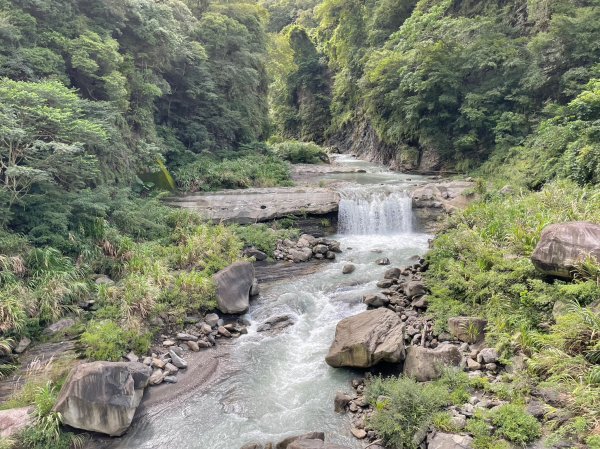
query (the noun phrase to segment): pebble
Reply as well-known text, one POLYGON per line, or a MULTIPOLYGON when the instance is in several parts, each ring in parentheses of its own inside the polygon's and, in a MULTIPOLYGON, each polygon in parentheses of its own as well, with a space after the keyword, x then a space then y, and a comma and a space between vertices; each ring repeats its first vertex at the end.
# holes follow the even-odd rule
POLYGON ((351 427, 351 432, 355 438, 359 439, 363 439, 366 438, 367 434, 367 433, 364 429, 360 429, 353 427, 352 429, 351 427))

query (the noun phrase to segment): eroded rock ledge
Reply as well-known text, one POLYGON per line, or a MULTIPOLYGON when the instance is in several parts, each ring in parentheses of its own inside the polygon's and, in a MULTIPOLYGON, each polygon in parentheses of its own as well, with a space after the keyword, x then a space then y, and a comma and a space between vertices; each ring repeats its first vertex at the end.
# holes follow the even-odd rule
POLYGON ((281 188, 263 188, 191 194, 169 198, 167 202, 171 205, 192 210, 213 221, 218 222, 245 224, 268 221, 292 215, 324 215, 338 211, 340 195, 333 190, 325 188, 301 187, 281 188))

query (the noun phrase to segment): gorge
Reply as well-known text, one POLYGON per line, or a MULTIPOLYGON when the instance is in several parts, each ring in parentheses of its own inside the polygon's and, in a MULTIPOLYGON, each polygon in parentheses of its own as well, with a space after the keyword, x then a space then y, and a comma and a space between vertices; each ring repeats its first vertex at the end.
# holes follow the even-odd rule
POLYGON ((339 217, 339 233, 331 237, 341 242, 342 252, 334 263, 316 262, 319 266, 302 269, 307 273, 293 273, 291 277, 285 276, 285 267, 257 267, 259 280, 261 271, 283 270, 282 280, 261 283, 261 295, 251 306, 246 318, 252 323, 248 335, 242 336, 219 357, 218 377, 194 392, 180 392, 185 399, 175 398, 172 404, 154 404, 121 440, 106 446, 114 449, 155 447, 168 444, 187 449, 211 448, 218 449, 238 448, 249 442, 265 443, 317 430, 325 432, 328 440, 352 448, 363 447, 351 435, 349 421, 333 412, 333 400, 338 390, 347 390, 351 379, 361 373, 333 369, 325 364, 325 356, 332 341, 336 324, 341 319, 364 310, 363 295, 377 291, 376 282, 388 267, 377 265, 375 261, 385 255, 396 265, 407 265, 413 256, 426 253, 429 235, 419 232, 413 221, 409 193, 416 183, 426 183, 427 178, 390 172, 378 166, 343 157, 340 163, 364 169, 366 173, 325 175, 330 181, 343 181, 339 217), (290 316, 294 324, 280 331, 257 333, 258 326, 269 318, 282 315, 290 316), (342 274, 342 266, 352 262, 357 268, 351 276, 342 274))

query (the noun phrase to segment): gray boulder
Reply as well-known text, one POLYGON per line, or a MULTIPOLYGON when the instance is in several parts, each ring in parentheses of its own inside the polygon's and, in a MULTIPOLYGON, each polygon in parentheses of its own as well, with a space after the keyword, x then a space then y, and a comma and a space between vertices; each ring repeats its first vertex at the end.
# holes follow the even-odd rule
POLYGON ((337 392, 335 397, 334 400, 334 411, 337 413, 343 413, 348 405, 352 399, 353 398, 349 395, 345 393, 341 392, 337 392))
POLYGON ((27 337, 23 337, 19 342, 14 350, 15 353, 20 354, 22 353, 31 345, 32 341, 27 337))
POLYGON ((389 303, 389 299, 384 295, 380 293, 375 294, 370 294, 363 296, 363 303, 370 307, 376 308, 384 306, 389 303))
POLYGON ((591 256, 600 262, 600 225, 586 222, 568 222, 570 223, 555 224, 548 226, 543 230, 540 240, 533 253, 531 259, 536 268, 544 274, 568 279, 572 278, 574 269, 578 263, 591 256))
POLYGON ((34 424, 35 416, 33 407, 23 407, 25 408, 9 409, 0 411, 0 439, 9 438, 16 435, 26 428, 34 424))
POLYGON ((265 253, 253 247, 249 247, 251 248, 246 248, 244 251, 244 255, 247 257, 252 257, 257 261, 263 261, 267 259, 268 255, 265 253))
POLYGON ((289 445, 296 441, 305 440, 319 440, 323 442, 325 438, 324 432, 311 432, 306 434, 289 437, 279 442, 275 447, 275 449, 288 449, 289 445))
POLYGON ((461 341, 469 343, 476 343, 483 340, 485 333, 485 328, 487 324, 486 320, 475 317, 453 317, 448 320, 448 328, 451 335, 461 341))
POLYGON ((356 269, 356 266, 353 264, 347 264, 343 266, 342 273, 345 274, 349 274, 353 273, 356 269))
POLYGON ((384 279, 389 280, 397 279, 400 277, 401 273, 401 269, 399 268, 391 268, 387 270, 386 271, 384 275, 384 279))
POLYGON ((473 440, 474 439, 466 435, 452 434, 440 432, 436 432, 429 435, 428 440, 428 449, 468 449, 472 447, 473 440))
POLYGON ((477 356, 477 360, 479 363, 486 364, 494 363, 498 362, 499 356, 498 351, 494 348, 485 348, 481 350, 477 356))
MULTIPOLYGON (((212 328, 213 327, 217 325, 219 321, 219 316, 216 314, 215 313, 211 313, 211 314, 206 315, 204 320, 206 324, 212 328)), ((210 331, 211 330, 207 331, 210 332, 210 331)))
POLYGON ((59 395, 54 411, 61 413, 64 424, 79 429, 97 432, 113 436, 123 435, 129 427, 149 381, 152 372, 151 368, 141 363, 115 362, 95 362, 81 364, 72 369, 59 395))
POLYGON ((444 367, 453 366, 459 366, 462 358, 460 352, 456 346, 447 344, 442 345, 435 349, 431 349, 419 346, 412 346, 408 347, 404 364, 403 372, 406 376, 411 377, 420 382, 430 381, 437 379, 442 375, 444 367))
POLYGON ((404 292, 406 296, 410 299, 416 297, 425 295, 427 292, 427 290, 424 283, 420 281, 410 281, 405 284, 404 288, 404 292))
POLYGON ((341 320, 336 327, 335 339, 326 358, 326 362, 333 367, 350 367, 365 368, 373 366, 380 362, 386 362, 397 363, 404 359, 403 326, 402 322, 398 316, 390 310, 385 308, 373 309, 341 320))
POLYGON ((214 277, 217 287, 217 301, 219 310, 224 313, 231 314, 238 314, 245 313, 249 307, 250 293, 254 279, 254 268, 252 264, 247 262, 237 262, 215 274, 214 277))

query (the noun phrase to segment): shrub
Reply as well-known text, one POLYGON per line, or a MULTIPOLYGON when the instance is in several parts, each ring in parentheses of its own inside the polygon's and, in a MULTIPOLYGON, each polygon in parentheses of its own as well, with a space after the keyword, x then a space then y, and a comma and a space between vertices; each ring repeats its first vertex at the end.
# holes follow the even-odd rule
POLYGON ((131 350, 139 354, 147 353, 151 343, 150 333, 141 331, 127 331, 113 321, 104 320, 90 322, 86 331, 80 336, 80 341, 84 348, 84 352, 87 357, 93 360, 119 361, 124 354, 131 350))
POLYGON ((289 141, 274 144, 274 150, 277 155, 283 159, 295 164, 300 163, 314 164, 323 163, 329 163, 329 158, 327 152, 323 147, 311 142, 289 141))
POLYGON ((289 239, 294 239, 298 237, 301 232, 297 229, 274 229, 264 224, 256 224, 258 225, 238 226, 234 226, 233 229, 238 238, 243 242, 246 247, 252 246, 264 252, 271 257, 273 257, 276 246, 278 240, 289 239))
POLYGON ((179 273, 175 278, 173 286, 161 296, 160 300, 162 309, 166 310, 170 315, 182 320, 189 313, 195 313, 215 309, 217 305, 216 300, 216 286, 211 276, 208 276, 202 272, 193 271, 179 273))
POLYGON ((415 449, 421 442, 416 440, 415 435, 421 435, 428 427, 432 421, 433 417, 441 408, 449 403, 449 397, 448 390, 440 383, 421 384, 409 378, 394 378, 384 379, 380 377, 375 377, 368 382, 366 388, 366 396, 368 400, 374 407, 375 411, 369 422, 370 426, 383 438, 386 444, 393 448, 402 449, 415 449))
POLYGON ((541 436, 541 425, 533 416, 527 413, 523 406, 512 404, 506 404, 491 413, 491 421, 497 427, 496 431, 497 435, 504 437, 510 441, 523 446, 535 440, 541 436))
POLYGON ((290 186, 292 183, 288 164, 278 157, 272 154, 250 154, 222 160, 207 156, 199 156, 196 161, 177 169, 174 173, 178 188, 185 192, 193 192, 210 191, 222 189, 242 189, 254 187, 290 186))
POLYGON ((188 231, 180 232, 175 236, 177 245, 172 251, 171 259, 175 269, 194 269, 204 271, 208 274, 213 274, 229 265, 238 259, 242 249, 242 244, 230 228, 220 225, 211 225, 205 224, 197 227, 192 231, 188 231))

